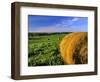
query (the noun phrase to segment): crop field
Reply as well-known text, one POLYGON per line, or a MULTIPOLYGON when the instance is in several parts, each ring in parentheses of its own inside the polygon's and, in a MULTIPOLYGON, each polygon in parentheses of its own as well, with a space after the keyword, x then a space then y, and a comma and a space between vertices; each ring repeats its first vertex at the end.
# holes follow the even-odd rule
POLYGON ((63 33, 28 33, 28 66, 45 66, 56 65, 73 64, 86 64, 87 62, 87 33, 85 32, 75 33, 71 33, 69 32, 65 33, 61 32, 63 33))
POLYGON ((29 33, 28 36, 29 37, 28 40, 28 66, 42 66, 47 65, 45 66, 50 65, 63 65, 64 63, 60 55, 59 46, 59 44, 63 37, 67 34, 69 33, 29 33))

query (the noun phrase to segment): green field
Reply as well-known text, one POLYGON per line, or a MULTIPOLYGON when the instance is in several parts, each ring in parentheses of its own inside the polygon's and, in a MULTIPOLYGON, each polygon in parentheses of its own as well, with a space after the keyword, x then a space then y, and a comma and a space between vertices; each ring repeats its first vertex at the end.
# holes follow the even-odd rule
POLYGON ((67 34, 69 33, 28 33, 28 66, 41 66, 56 65, 63 65, 64 63, 60 55, 59 46, 59 44, 63 37, 67 34))

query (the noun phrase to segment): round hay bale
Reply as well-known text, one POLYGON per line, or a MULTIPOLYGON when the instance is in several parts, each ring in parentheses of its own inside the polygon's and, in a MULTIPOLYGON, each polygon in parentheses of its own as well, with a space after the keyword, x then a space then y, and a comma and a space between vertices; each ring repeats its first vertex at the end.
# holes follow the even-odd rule
POLYGON ((71 33, 65 36, 62 40, 60 44, 60 48, 61 56, 64 61, 65 64, 86 64, 87 63, 88 55, 87 57, 88 47, 87 49, 88 45, 87 43, 88 43, 87 39, 88 41, 87 36, 87 32, 74 32, 76 33, 71 33))

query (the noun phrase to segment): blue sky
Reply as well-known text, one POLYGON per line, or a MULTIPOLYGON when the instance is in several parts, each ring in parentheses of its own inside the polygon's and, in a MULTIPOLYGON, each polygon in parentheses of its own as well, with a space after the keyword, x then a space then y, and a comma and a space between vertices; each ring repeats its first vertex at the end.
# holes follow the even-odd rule
POLYGON ((40 15, 42 16, 34 15, 29 15, 28 18, 28 31, 31 32, 87 32, 88 30, 88 18, 86 17, 78 17, 64 16, 44 16, 40 15))

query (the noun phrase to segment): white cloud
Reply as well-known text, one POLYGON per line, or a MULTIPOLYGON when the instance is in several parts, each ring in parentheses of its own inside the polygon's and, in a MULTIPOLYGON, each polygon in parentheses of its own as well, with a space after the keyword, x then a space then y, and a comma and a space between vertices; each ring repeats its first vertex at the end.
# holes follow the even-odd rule
POLYGON ((77 18, 74 18, 70 21, 73 21, 74 22, 79 20, 79 18, 75 17, 77 18))
POLYGON ((66 27, 70 28, 70 26, 71 26, 81 18, 74 17, 76 18, 71 19, 73 20, 68 20, 66 19, 62 20, 60 24, 61 24, 61 26, 66 28, 66 27))

